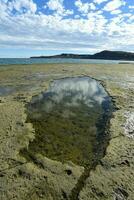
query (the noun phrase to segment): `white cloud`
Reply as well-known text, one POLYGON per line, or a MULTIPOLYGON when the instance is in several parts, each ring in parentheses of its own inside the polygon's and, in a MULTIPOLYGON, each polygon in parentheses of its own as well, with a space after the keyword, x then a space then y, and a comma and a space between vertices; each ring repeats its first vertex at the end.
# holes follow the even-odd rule
POLYGON ((134 9, 134 6, 130 5, 132 6, 129 6, 129 9, 134 9))
POLYGON ((100 4, 107 1, 109 0, 94 0, 94 3, 100 4))
POLYGON ((7 3, 9 1, 7 0, 0 0, 4 3, 7 3))
POLYGON ((89 7, 91 10, 96 10, 95 4, 91 3, 90 2, 89 7))
POLYGON ((63 12, 64 8, 63 7, 63 0, 49 0, 47 4, 48 8, 55 11, 62 12, 63 12))
POLYGON ((117 9, 120 8, 120 7, 125 5, 126 4, 125 1, 121 0, 112 0, 106 4, 104 8, 105 11, 112 11, 117 9))
POLYGON ((5 3, 1 2, 0 3, 0 20, 3 16, 4 17, 7 15, 6 10, 7 12, 7 7, 5 3))
MULTIPOLYGON (((28 48, 35 49, 48 50, 75 51, 79 51, 87 53, 91 53, 105 49, 118 50, 122 49, 132 51, 134 44, 134 37, 132 37, 134 34, 134 18, 133 13, 129 12, 118 14, 120 9, 110 10, 110 13, 113 13, 112 18, 108 19, 102 11, 103 10, 98 10, 87 12, 83 18, 83 13, 78 13, 80 14, 74 18, 70 17, 64 18, 70 10, 65 9, 64 5, 60 6, 53 5, 49 5, 54 12, 50 15, 41 12, 37 14, 37 6, 32 0, 28 0, 12 1, 12 3, 7 3, 2 0, 0 0, 0 47, 4 49, 5 48, 28 48), (13 8, 17 9, 18 14, 14 15, 12 13, 13 8), (23 13, 23 5, 26 9, 26 13, 23 13)), ((84 12, 88 10, 84 9, 84 12)), ((116 0, 112 0, 115 2, 116 0)))
POLYGON ((49 0, 46 5, 50 10, 56 11, 56 14, 58 14, 62 16, 69 15, 73 14, 73 11, 71 10, 65 10, 63 3, 63 0, 49 0))
POLYGON ((116 10, 111 11, 111 14, 116 15, 122 13, 122 11, 118 9, 116 10))
POLYGON ((34 13, 36 12, 37 8, 36 4, 31 0, 21 0, 17 1, 19 0, 13 0, 15 1, 8 2, 8 9, 12 11, 14 9, 19 12, 22 13, 25 11, 25 12, 29 12, 34 13))
POLYGON ((76 19, 80 19, 82 17, 79 15, 75 15, 74 18, 76 19))
POLYGON ((84 3, 80 0, 76 0, 75 3, 75 5, 78 9, 78 11, 84 14, 86 14, 90 11, 92 10, 96 10, 95 4, 93 3, 84 3))

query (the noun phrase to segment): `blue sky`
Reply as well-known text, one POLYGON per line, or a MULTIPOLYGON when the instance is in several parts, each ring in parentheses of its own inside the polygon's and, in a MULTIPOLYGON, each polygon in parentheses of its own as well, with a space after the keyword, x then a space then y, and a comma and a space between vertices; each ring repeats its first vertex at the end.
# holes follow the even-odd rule
POLYGON ((27 57, 35 55, 49 55, 63 53, 88 53, 92 54, 105 49, 112 50, 121 50, 134 52, 134 0, 0 0, 0 57, 27 57))

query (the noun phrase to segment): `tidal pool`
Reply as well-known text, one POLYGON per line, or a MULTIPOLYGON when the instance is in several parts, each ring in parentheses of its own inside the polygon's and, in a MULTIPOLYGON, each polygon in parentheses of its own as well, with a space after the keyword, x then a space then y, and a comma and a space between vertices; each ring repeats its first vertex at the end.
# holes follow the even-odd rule
POLYGON ((79 165, 86 166, 90 166, 103 155, 105 149, 107 144, 108 139, 108 135, 105 130, 106 125, 111 114, 111 100, 107 93, 101 84, 95 80, 89 77, 76 77, 72 78, 65 78, 53 81, 47 91, 33 97, 31 102, 27 106, 27 122, 32 123, 35 130, 35 139, 31 142, 29 144, 28 150, 24 149, 22 152, 28 159, 33 158, 34 155, 39 153, 52 159, 61 161, 62 162, 71 161, 79 165))

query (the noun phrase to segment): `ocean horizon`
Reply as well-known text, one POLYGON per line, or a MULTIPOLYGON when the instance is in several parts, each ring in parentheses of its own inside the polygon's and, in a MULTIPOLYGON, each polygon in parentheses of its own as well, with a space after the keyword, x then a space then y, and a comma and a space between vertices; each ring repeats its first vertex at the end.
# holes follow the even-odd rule
MULTIPOLYGON (((93 59, 80 59, 64 58, 0 58, 0 65, 7 65, 28 64, 26 65, 31 64, 51 64, 56 63, 54 64, 63 63, 73 63, 71 64, 75 63, 78 64, 76 63, 87 64, 117 64, 121 62, 125 62, 124 61, 118 60, 109 60, 93 59)), ((128 62, 127 60, 126 62, 128 62)))

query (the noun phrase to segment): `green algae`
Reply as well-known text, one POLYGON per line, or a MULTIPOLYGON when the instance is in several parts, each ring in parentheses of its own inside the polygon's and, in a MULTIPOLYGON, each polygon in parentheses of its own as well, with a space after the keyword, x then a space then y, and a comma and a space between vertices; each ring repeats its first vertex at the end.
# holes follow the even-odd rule
POLYGON ((82 113, 79 113, 78 109, 75 112, 77 116, 77 120, 76 117, 71 117, 71 119, 63 118, 60 114, 60 112, 56 111, 51 114, 47 114, 37 120, 30 119, 30 121, 33 125, 36 131, 36 137, 34 141, 30 142, 28 150, 30 154, 40 153, 43 155, 53 159, 62 161, 63 162, 70 160, 80 165, 90 164, 92 158, 91 154, 92 156, 94 149, 94 145, 96 138, 96 129, 94 126, 94 122, 95 124, 97 117, 98 119, 98 113, 94 113, 94 118, 88 118, 88 121, 86 115, 86 122, 82 113))

